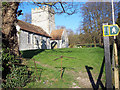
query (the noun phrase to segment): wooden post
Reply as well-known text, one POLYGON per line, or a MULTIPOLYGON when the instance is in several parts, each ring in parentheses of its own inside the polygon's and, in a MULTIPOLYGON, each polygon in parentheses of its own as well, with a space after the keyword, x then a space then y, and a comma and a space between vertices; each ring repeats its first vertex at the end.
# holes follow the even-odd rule
POLYGON ((61 72, 60 77, 62 80, 62 55, 61 58, 61 72))
POLYGON ((114 52, 114 58, 115 62, 114 73, 114 78, 115 84, 115 88, 119 89, 119 71, 118 64, 119 66, 118 61, 117 48, 117 46, 115 42, 114 43, 114 48, 113 46, 114 50, 113 48, 114 52))
MULTIPOLYGON (((115 65, 114 70, 114 78, 115 84, 115 88, 119 89, 119 71, 118 64, 119 66, 118 61, 117 48, 116 41, 115 43, 116 36, 114 36, 114 42, 113 49, 114 47, 113 51, 114 49, 114 54, 113 52, 114 56, 113 54, 114 58, 115 65)), ((115 24, 114 15, 114 9, 113 0, 112 1, 112 14, 113 20, 113 24, 115 24)))
MULTIPOLYGON (((110 48, 109 41, 109 37, 107 36, 108 37, 104 37, 104 50, 105 62, 105 66, 106 80, 106 89, 112 89, 113 88, 112 85, 112 78, 111 67, 110 54, 110 48)), ((105 23, 104 25, 106 25, 105 23)))
POLYGON ((113 42, 113 46, 112 55, 112 82, 115 87, 115 81, 114 77, 115 79, 114 75, 115 63, 115 62, 114 58, 115 60, 114 55, 115 55, 114 52, 114 44, 113 42))
POLYGON ((37 76, 40 81, 40 79, 38 75, 37 69, 35 61, 35 59, 33 59, 36 71, 37 76))

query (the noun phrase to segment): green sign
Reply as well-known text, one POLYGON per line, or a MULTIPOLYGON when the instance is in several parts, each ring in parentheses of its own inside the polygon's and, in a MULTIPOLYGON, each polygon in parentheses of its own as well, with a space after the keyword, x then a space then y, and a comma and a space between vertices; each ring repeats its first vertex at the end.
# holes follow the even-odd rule
POLYGON ((103 25, 103 36, 117 36, 118 35, 120 30, 117 24, 113 24, 115 25, 103 25))

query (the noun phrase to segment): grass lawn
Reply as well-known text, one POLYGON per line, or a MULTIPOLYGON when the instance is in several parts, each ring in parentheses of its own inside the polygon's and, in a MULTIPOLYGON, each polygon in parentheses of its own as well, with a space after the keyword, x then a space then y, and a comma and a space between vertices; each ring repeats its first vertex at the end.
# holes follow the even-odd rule
MULTIPOLYGON (((94 80, 95 80, 95 84, 100 71, 101 66, 104 56, 104 49, 102 48, 96 47, 98 48, 68 48, 62 49, 44 50, 39 50, 23 51, 23 57, 29 58, 27 60, 23 61, 28 67, 29 70, 34 72, 33 73, 32 76, 34 77, 36 76, 35 81, 36 79, 36 81, 28 83, 26 87, 24 88, 67 88, 76 87, 87 88, 91 87, 91 84, 89 80, 88 74, 86 70, 85 66, 87 66, 91 68, 91 72, 94 80), (61 59, 54 61, 55 59, 60 57, 61 55, 66 56, 68 56, 66 57, 63 57, 62 62, 63 70, 62 75, 63 73, 62 79, 60 79, 61 67, 61 59), (33 58, 34 59, 35 59, 36 66, 37 68, 37 73, 36 71, 33 58), (73 58, 68 58, 67 57, 71 57, 73 58), (40 77, 40 81, 39 79, 40 77)), ((105 74, 103 73, 102 81, 104 85, 105 79, 105 74)))

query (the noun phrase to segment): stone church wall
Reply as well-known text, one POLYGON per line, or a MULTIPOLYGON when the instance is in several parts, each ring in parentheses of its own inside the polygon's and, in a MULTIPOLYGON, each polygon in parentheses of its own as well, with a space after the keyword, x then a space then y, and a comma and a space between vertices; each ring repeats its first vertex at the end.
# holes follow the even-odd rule
POLYGON ((32 33, 22 30, 21 29, 19 36, 19 50, 26 50, 39 49, 50 49, 51 47, 50 48, 50 43, 47 43, 51 40, 50 39, 44 36, 43 36, 36 34, 32 33), (28 44, 28 33, 30 37, 29 36, 30 41, 28 44))
POLYGON ((62 39, 61 42, 61 48, 67 48, 68 46, 68 37, 67 32, 68 31, 64 30, 61 38, 62 39))

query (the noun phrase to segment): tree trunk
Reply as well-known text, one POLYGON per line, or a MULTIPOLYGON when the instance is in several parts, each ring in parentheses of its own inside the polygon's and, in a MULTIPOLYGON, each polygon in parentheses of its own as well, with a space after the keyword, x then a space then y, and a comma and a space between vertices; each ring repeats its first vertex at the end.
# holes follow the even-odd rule
POLYGON ((19 52, 18 40, 16 27, 14 25, 15 22, 17 22, 17 16, 16 15, 19 4, 19 2, 8 2, 3 6, 2 17, 2 35, 3 39, 2 40, 3 44, 3 48, 9 48, 11 53, 12 54, 16 56, 19 56, 20 53, 19 52))
POLYGON ((99 34, 99 45, 102 46, 101 34, 100 36, 99 34))
MULTIPOLYGON (((2 2, 0 2, 0 44, 2 41, 2 36, 1 32, 2 26, 2 2)), ((2 45, 1 43, 0 46, 0 52, 2 48, 1 49, 2 45)))

